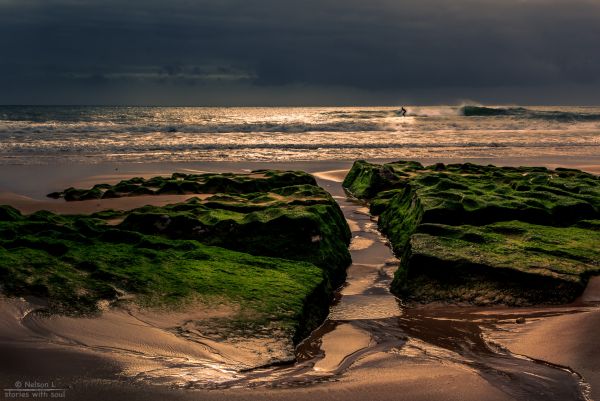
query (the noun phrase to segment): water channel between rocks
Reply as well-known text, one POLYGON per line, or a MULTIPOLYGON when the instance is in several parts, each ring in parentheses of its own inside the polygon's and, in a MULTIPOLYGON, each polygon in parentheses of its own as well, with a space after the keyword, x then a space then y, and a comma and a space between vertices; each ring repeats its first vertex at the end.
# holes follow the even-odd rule
POLYGON ((335 381, 353 368, 353 364, 362 358, 377 353, 383 353, 393 357, 460 365, 475 372, 491 384, 516 399, 531 400, 590 400, 590 388, 580 375, 568 368, 514 354, 486 339, 486 332, 498 330, 498 325, 513 322, 518 318, 536 319, 568 313, 583 312, 581 307, 558 307, 518 309, 502 308, 483 308, 466 306, 408 307, 388 291, 399 262, 377 228, 377 223, 365 204, 347 195, 339 182, 321 177, 318 183, 332 194, 340 206, 352 231, 350 250, 353 262, 348 268, 346 282, 337 292, 326 321, 296 348, 296 362, 233 373, 216 385, 196 376, 189 387, 239 388, 244 387, 288 387, 312 385, 327 381, 335 381))
POLYGON ((491 384, 516 399, 533 400, 590 400, 590 388, 580 375, 568 368, 514 354, 486 339, 486 332, 497 330, 500 323, 514 322, 518 318, 536 319, 568 313, 580 313, 582 308, 572 307, 513 309, 507 308, 485 308, 458 306, 442 306, 434 308, 408 307, 388 291, 399 262, 377 228, 377 223, 365 204, 347 195, 338 181, 321 178, 318 183, 332 194, 340 206, 352 231, 350 250, 353 262, 348 268, 346 282, 337 292, 327 320, 297 347, 295 364, 250 370, 236 380, 223 383, 225 387, 253 387, 260 386, 289 387, 314 384, 338 379, 363 357, 377 353, 403 358, 435 361, 441 363, 460 365, 475 372, 491 384))
POLYGON ((526 316, 528 319, 580 312, 578 308, 503 309, 451 306, 430 309, 405 307, 388 289, 399 262, 378 229, 376 219, 369 214, 368 207, 344 193, 340 183, 322 179, 320 183, 335 197, 343 211, 352 232, 350 250, 353 262, 348 269, 346 282, 338 291, 327 321, 298 347, 296 369, 303 367, 292 374, 289 370, 273 380, 272 384, 308 382, 332 378, 343 373, 357 360, 366 355, 378 352, 397 354, 401 357, 436 359, 446 363, 461 364, 476 371, 479 375, 506 393, 518 399, 538 400, 589 400, 590 389, 581 376, 568 368, 516 355, 486 339, 485 331, 495 329, 498 324, 526 316))

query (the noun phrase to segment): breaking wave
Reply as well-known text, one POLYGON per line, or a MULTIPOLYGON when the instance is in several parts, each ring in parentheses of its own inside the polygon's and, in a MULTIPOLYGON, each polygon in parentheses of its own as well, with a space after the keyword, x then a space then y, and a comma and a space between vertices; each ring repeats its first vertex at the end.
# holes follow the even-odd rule
POLYGON ((467 117, 508 116, 523 118, 537 119, 561 122, 573 122, 600 121, 600 114, 595 113, 549 110, 534 110, 521 107, 506 107, 508 108, 495 107, 475 106, 469 105, 460 108, 460 114, 467 117))

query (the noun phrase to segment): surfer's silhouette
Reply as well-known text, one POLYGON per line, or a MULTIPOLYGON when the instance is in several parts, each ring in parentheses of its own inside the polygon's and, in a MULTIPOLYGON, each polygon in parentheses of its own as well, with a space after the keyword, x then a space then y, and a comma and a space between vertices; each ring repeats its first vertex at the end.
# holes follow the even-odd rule
POLYGON ((402 117, 405 117, 407 112, 407 111, 403 106, 399 112, 402 117))

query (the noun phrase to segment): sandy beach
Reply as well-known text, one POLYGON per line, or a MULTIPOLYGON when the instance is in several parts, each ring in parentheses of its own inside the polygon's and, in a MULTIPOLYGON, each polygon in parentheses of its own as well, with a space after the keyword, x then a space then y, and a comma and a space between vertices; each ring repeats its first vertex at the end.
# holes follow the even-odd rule
MULTIPOLYGON (((41 209, 68 214, 89 213, 107 209, 128 210, 148 204, 162 205, 184 201, 189 195, 146 196, 75 202, 48 199, 45 194, 71 186, 84 187, 100 182, 114 183, 133 176, 148 177, 175 172, 246 172, 259 168, 304 170, 313 173, 320 184, 338 200, 354 236, 350 246, 353 262, 348 271, 348 278, 331 308, 329 320, 296 350, 297 355, 310 355, 303 360, 278 367, 259 368, 279 353, 285 359, 286 351, 276 341, 230 343, 211 340, 199 333, 194 337, 183 337, 175 330, 194 320, 235 315, 237 305, 199 304, 177 312, 133 309, 110 309, 97 318, 47 317, 34 313, 44 302, 36 299, 0 299, 0 388, 13 388, 15 381, 36 380, 66 387, 66 399, 112 400, 277 400, 366 400, 517 400, 542 394, 541 399, 592 399, 600 397, 600 349, 593 339, 600 328, 600 281, 593 279, 582 297, 572 305, 560 307, 519 308, 483 308, 440 305, 408 309, 387 290, 398 263, 364 206, 347 198, 340 185, 352 161, 315 162, 171 163, 26 166, 3 166, 0 176, 0 204, 9 204, 27 214, 41 209), (515 322, 522 317, 525 324, 515 322)), ((600 175, 600 160, 541 158, 519 159, 472 159, 475 163, 579 168, 600 175)), ((453 159, 420 160, 424 163, 452 162, 453 159)))

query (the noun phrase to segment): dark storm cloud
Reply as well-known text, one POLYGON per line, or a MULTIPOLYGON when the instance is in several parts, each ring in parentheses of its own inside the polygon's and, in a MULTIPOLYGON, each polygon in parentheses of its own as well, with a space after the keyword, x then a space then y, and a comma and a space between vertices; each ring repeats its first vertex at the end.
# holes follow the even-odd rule
POLYGON ((0 102, 171 103, 233 103, 252 97, 263 103, 288 102, 290 90, 302 95, 295 102, 318 103, 325 95, 328 101, 350 97, 356 101, 385 102, 401 99, 444 101, 471 95, 503 100, 510 89, 515 102, 531 98, 531 91, 554 94, 556 103, 572 102, 572 88, 597 90, 600 85, 600 4, 593 0, 377 0, 373 1, 343 0, 297 1, 277 0, 163 1, 151 0, 0 0, 0 102))

